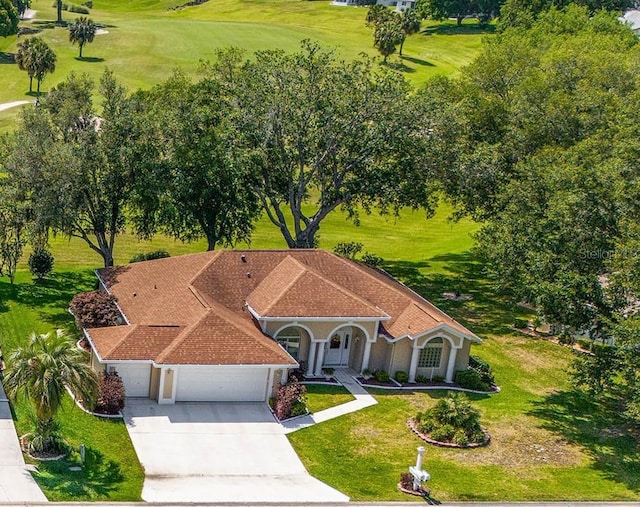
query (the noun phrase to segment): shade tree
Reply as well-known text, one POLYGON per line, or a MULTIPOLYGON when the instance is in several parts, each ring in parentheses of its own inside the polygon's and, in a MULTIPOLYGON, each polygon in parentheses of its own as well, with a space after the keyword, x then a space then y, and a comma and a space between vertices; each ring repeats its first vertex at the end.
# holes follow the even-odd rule
POLYGON ((254 179, 253 187, 269 220, 282 234, 290 248, 314 248, 321 224, 331 212, 342 207, 356 223, 361 206, 367 211, 375 207, 382 211, 392 211, 407 205, 432 210, 434 201, 430 179, 420 170, 416 162, 423 152, 421 145, 425 135, 417 119, 420 113, 411 99, 409 86, 400 75, 384 70, 376 70, 370 60, 363 58, 350 62, 339 61, 334 54, 306 40, 301 51, 291 54, 280 51, 260 51, 250 60, 240 63, 231 72, 228 65, 211 68, 232 98, 234 123, 237 134, 236 142, 244 164, 251 168, 254 179))
POLYGON ((96 34, 97 28, 95 24, 91 19, 84 16, 75 19, 73 23, 69 25, 69 41, 79 46, 79 58, 82 59, 82 52, 85 44, 93 42, 96 34))
POLYGON ((16 8, 10 0, 0 0, 0 36, 5 37, 18 34, 19 14, 16 8))

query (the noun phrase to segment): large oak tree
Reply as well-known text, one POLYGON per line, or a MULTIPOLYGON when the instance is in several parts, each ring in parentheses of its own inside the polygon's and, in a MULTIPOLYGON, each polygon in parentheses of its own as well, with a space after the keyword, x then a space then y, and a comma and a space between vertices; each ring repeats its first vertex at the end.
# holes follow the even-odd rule
POLYGON ((243 163, 251 167, 255 179, 254 188, 269 219, 281 232, 290 248, 307 248, 315 246, 322 221, 337 208, 342 207, 356 220, 361 206, 367 211, 374 207, 386 212, 406 205, 430 209, 433 203, 428 179, 415 162, 422 153, 420 148, 425 136, 409 87, 400 75, 375 68, 367 58, 345 63, 307 40, 299 52, 292 54, 276 51, 259 51, 254 58, 238 65, 217 65, 213 71, 222 81, 235 107, 233 114, 243 163))

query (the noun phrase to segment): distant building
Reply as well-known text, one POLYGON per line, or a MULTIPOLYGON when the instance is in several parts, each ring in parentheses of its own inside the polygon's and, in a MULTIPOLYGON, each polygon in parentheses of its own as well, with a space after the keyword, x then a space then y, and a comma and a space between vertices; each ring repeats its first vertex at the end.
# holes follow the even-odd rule
POLYGON ((626 12, 618 19, 622 22, 628 24, 637 36, 640 36, 640 10, 634 9, 626 12))
POLYGON ((407 10, 415 7, 416 0, 378 0, 375 2, 363 0, 333 0, 333 5, 342 6, 358 6, 369 5, 375 3, 389 7, 391 7, 398 12, 403 12, 407 10))

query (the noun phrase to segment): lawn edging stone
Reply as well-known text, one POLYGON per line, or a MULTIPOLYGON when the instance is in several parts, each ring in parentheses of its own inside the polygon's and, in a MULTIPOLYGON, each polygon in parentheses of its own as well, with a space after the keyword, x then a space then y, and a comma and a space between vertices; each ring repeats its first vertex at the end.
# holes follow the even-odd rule
POLYGON ((437 390, 456 391, 475 394, 496 394, 501 391, 501 387, 493 385, 491 390, 486 391, 474 390, 461 387, 446 383, 428 385, 414 384, 403 384, 399 383, 393 379, 390 379, 397 385, 387 385, 373 381, 368 381, 361 377, 353 377, 359 385, 365 388, 375 388, 393 390, 437 390))

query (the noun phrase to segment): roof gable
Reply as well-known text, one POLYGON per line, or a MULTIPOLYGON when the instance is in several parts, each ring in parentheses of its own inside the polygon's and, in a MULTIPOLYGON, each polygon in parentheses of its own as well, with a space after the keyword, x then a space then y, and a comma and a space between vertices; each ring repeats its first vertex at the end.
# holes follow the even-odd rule
POLYGON ((262 317, 283 318, 287 317, 300 318, 341 317, 348 318, 388 318, 388 315, 362 298, 329 280, 305 265, 288 255, 275 267, 247 297, 246 302, 262 317))

